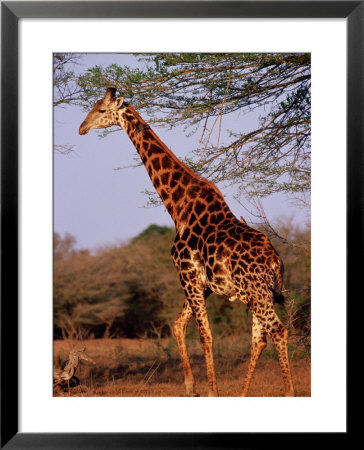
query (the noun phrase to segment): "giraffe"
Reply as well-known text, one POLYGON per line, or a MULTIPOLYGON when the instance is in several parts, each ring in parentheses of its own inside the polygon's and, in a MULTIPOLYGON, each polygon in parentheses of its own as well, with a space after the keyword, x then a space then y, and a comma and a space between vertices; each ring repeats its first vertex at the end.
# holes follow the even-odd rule
POLYGON ((203 349, 207 374, 209 396, 217 396, 218 392, 213 357, 212 336, 207 313, 205 299, 213 292, 227 297, 232 301, 239 299, 252 311, 252 339, 250 360, 240 396, 247 396, 254 369, 261 353, 267 344, 267 335, 271 338, 276 348, 284 382, 285 396, 295 396, 290 372, 287 347, 288 331, 275 313, 274 302, 282 302, 283 266, 282 261, 266 235, 249 227, 244 220, 238 220, 230 210, 221 193, 216 186, 193 171, 177 158, 133 108, 120 97, 116 97, 116 88, 108 87, 104 99, 98 100, 79 128, 79 133, 83 135, 94 129, 104 128, 116 125, 124 129, 134 145, 145 167, 156 190, 175 224, 176 234, 171 254, 179 275, 185 298, 182 308, 174 323, 173 330, 177 342, 184 373, 186 396, 197 396, 194 379, 186 346, 186 330, 189 320, 194 316, 203 349))

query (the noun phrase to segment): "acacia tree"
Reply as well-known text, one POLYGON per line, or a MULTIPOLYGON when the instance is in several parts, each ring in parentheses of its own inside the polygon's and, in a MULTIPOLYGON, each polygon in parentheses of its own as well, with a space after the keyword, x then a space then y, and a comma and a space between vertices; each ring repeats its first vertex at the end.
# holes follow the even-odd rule
POLYGON ((74 70, 75 65, 79 64, 82 55, 74 53, 53 53, 53 83, 54 87, 53 98, 53 106, 55 107, 75 102, 80 99, 80 95, 82 91, 77 81, 78 77, 74 70))
MULTIPOLYGON (((66 55, 60 78, 61 82, 74 86, 59 97, 58 106, 65 104, 81 106, 87 111, 104 93, 106 87, 113 86, 139 110, 145 112, 149 123, 170 127, 183 125, 187 134, 199 133, 199 143, 192 153, 185 158, 185 162, 194 170, 212 181, 235 185, 236 200, 256 218, 255 222, 265 224, 267 232, 275 234, 275 226, 271 226, 261 206, 260 198, 279 192, 294 195, 297 206, 309 207, 310 191, 310 133, 311 93, 310 54, 305 53, 185 54, 137 54, 138 66, 131 67, 114 64, 107 67, 94 66, 78 76, 68 69, 72 59, 66 55)), ((149 204, 159 204, 160 200, 156 193, 145 190, 149 197, 149 204)), ((107 134, 109 130, 103 130, 102 134, 107 134)))
MULTIPOLYGON (((53 53, 53 107, 63 107, 66 105, 70 105, 80 100, 80 95, 82 91, 78 83, 78 76, 74 70, 75 66, 80 63, 82 56, 81 54, 71 53, 53 53)), ((69 154, 73 149, 73 145, 63 143, 61 144, 54 144, 54 151, 63 154, 69 154)))
POLYGON ((146 54, 138 55, 139 62, 143 62, 142 68, 119 67, 116 63, 105 68, 98 66, 89 69, 77 81, 82 90, 82 100, 77 103, 87 109, 103 94, 105 86, 113 86, 137 108, 146 112, 150 122, 171 127, 181 124, 185 126, 187 132, 200 132, 200 146, 185 160, 191 168, 215 182, 222 181, 237 185, 242 193, 262 197, 278 192, 293 193, 307 193, 310 189, 310 88, 311 84, 310 69, 310 53, 279 54, 189 54, 146 54), (247 127, 250 115, 254 117, 254 125, 247 127))

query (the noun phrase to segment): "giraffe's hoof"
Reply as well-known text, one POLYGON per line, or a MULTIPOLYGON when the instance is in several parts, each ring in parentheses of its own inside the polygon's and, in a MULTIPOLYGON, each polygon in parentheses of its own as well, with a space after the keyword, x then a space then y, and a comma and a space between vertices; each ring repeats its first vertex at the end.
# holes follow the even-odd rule
POLYGON ((295 397, 295 395, 294 391, 290 391, 290 392, 285 393, 285 397, 295 397))

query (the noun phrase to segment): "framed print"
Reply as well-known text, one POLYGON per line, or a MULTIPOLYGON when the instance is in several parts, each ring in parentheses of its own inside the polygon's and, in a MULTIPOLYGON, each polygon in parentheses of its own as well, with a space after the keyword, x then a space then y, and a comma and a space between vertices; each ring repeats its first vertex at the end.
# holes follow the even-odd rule
MULTIPOLYGON (((1 137, 2 238, 1 243, 1 446, 7 448, 184 448, 234 448, 271 445, 271 440, 307 439, 336 433, 335 440, 348 438, 347 347, 348 299, 356 294, 363 264, 353 258, 354 250, 362 250, 363 148, 363 2, 190 1, 42 2, 2 2, 1 137), (254 289, 279 302, 283 294, 281 262, 275 249, 256 231, 249 231, 243 207, 233 214, 239 218, 229 219, 220 192, 198 176, 174 155, 185 157, 196 170, 205 162, 203 175, 217 183, 233 184, 240 175, 220 157, 223 148, 222 114, 237 108, 227 91, 246 92, 245 104, 253 112, 254 83, 269 81, 270 63, 285 82, 297 71, 297 82, 284 100, 276 93, 277 114, 258 112, 254 122, 268 132, 284 116, 273 143, 289 149, 288 135, 294 135, 307 149, 311 140, 309 110, 312 106, 312 266, 287 254, 286 274, 295 266, 295 276, 286 277, 286 289, 313 276, 307 296, 299 298, 301 311, 309 308, 312 292, 312 341, 301 341, 302 354, 287 341, 279 317, 289 318, 289 305, 267 324, 268 314, 245 297, 261 263, 271 267, 254 289), (210 289, 242 302, 213 303, 218 320, 210 321, 218 353, 215 364, 224 366, 224 385, 218 377, 219 397, 209 356, 209 328, 197 301, 187 301, 176 323, 174 309, 163 314, 156 307, 166 299, 180 299, 173 278, 157 278, 168 264, 157 252, 171 236, 168 213, 157 219, 145 207, 145 193, 138 198, 136 192, 145 190, 148 175, 176 225, 178 237, 171 251, 185 292, 196 293, 199 287, 191 282, 197 256, 186 258, 203 241, 205 221, 225 222, 226 229, 245 234, 257 248, 265 241, 264 262, 256 263, 244 284, 245 294, 219 287, 208 272, 224 271, 222 262, 204 262, 210 289), (245 381, 242 399, 239 387, 247 370, 252 374, 257 360, 247 343, 246 359, 235 362, 241 336, 230 332, 235 325, 229 315, 238 303, 255 311, 248 322, 260 344, 269 334, 276 345, 270 360, 257 364, 258 381, 245 381), (201 346, 192 356, 192 372, 201 367, 197 393, 192 385, 182 336, 176 344, 172 334, 183 336, 193 313, 200 331, 187 330, 201 346), (201 115, 199 159, 192 160, 184 147, 199 139, 176 133, 180 122, 185 126, 192 110, 201 115), (147 170, 126 172, 125 167, 135 164, 131 154, 114 157, 113 149, 131 144, 110 125, 119 125, 127 132, 147 170), (183 213, 177 205, 190 183, 198 190, 200 218, 197 228, 191 208, 183 213), (81 91, 53 90, 54 79, 67 84, 76 71, 81 91), (222 57, 225 69, 209 83, 198 68, 215 68, 222 57), (238 54, 241 59, 249 83, 236 83, 238 54), (83 287, 82 312, 70 303, 79 301, 78 285, 83 287), (188 73, 191 90, 185 92, 185 77, 179 78, 182 66, 188 73), (170 89, 164 78, 170 71, 178 82, 170 89), (87 350, 67 346, 72 340, 86 343, 87 350), (178 383, 169 381, 179 366, 178 383), (68 104, 77 105, 77 111, 69 115, 68 104), (148 229, 142 217, 149 214, 150 219, 148 229), (53 369, 53 352, 60 365, 53 369), (293 377, 285 362, 288 354, 293 377), (161 189, 167 183, 173 195, 161 189), (204 217, 200 208, 210 211, 204 217), (164 120, 165 130, 157 127, 164 120), (148 84, 153 69, 155 78, 148 84)), ((286 189, 296 172, 294 191, 311 182, 310 164, 296 146, 288 158, 290 171, 277 188, 277 165, 264 168, 264 179, 247 170, 255 189, 286 189)), ((247 143, 251 152, 262 151, 254 162, 263 168, 265 149, 272 147, 273 134, 264 135, 258 147, 247 127, 242 134, 236 121, 229 122, 229 136, 247 143)), ((277 202, 273 208, 284 222, 285 208, 277 202)), ((241 145, 235 145, 233 163, 238 165, 241 145)), ((303 230, 303 217, 290 236, 297 236, 303 230)), ((205 248, 219 247, 220 243, 212 240, 205 248)), ((239 268, 246 273, 246 258, 239 268)))

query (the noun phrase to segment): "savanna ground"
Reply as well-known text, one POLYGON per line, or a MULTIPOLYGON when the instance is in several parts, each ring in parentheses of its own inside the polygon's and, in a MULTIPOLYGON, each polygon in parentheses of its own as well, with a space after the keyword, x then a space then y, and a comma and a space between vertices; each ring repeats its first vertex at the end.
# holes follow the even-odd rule
MULTIPOLYGON (((174 338, 158 339, 144 339, 91 339, 84 341, 58 340, 54 341, 54 356, 59 355, 64 361, 72 348, 86 346, 86 353, 97 363, 93 365, 83 361, 76 372, 81 384, 77 387, 55 392, 54 396, 139 397, 177 397, 185 395, 183 372, 174 338)), ((243 380, 248 366, 250 349, 250 336, 239 336, 217 337, 214 341, 214 354, 219 392, 219 396, 228 397, 240 396, 243 380)), ((284 395, 283 381, 275 349, 269 342, 258 362, 249 391, 249 397, 276 397, 284 395)), ((311 369, 309 348, 291 337, 289 348, 292 375, 296 396, 306 397, 311 395, 311 369)), ((196 384, 196 390, 200 396, 207 396, 207 383, 205 366, 201 346, 198 339, 188 339, 187 343, 196 384)))

